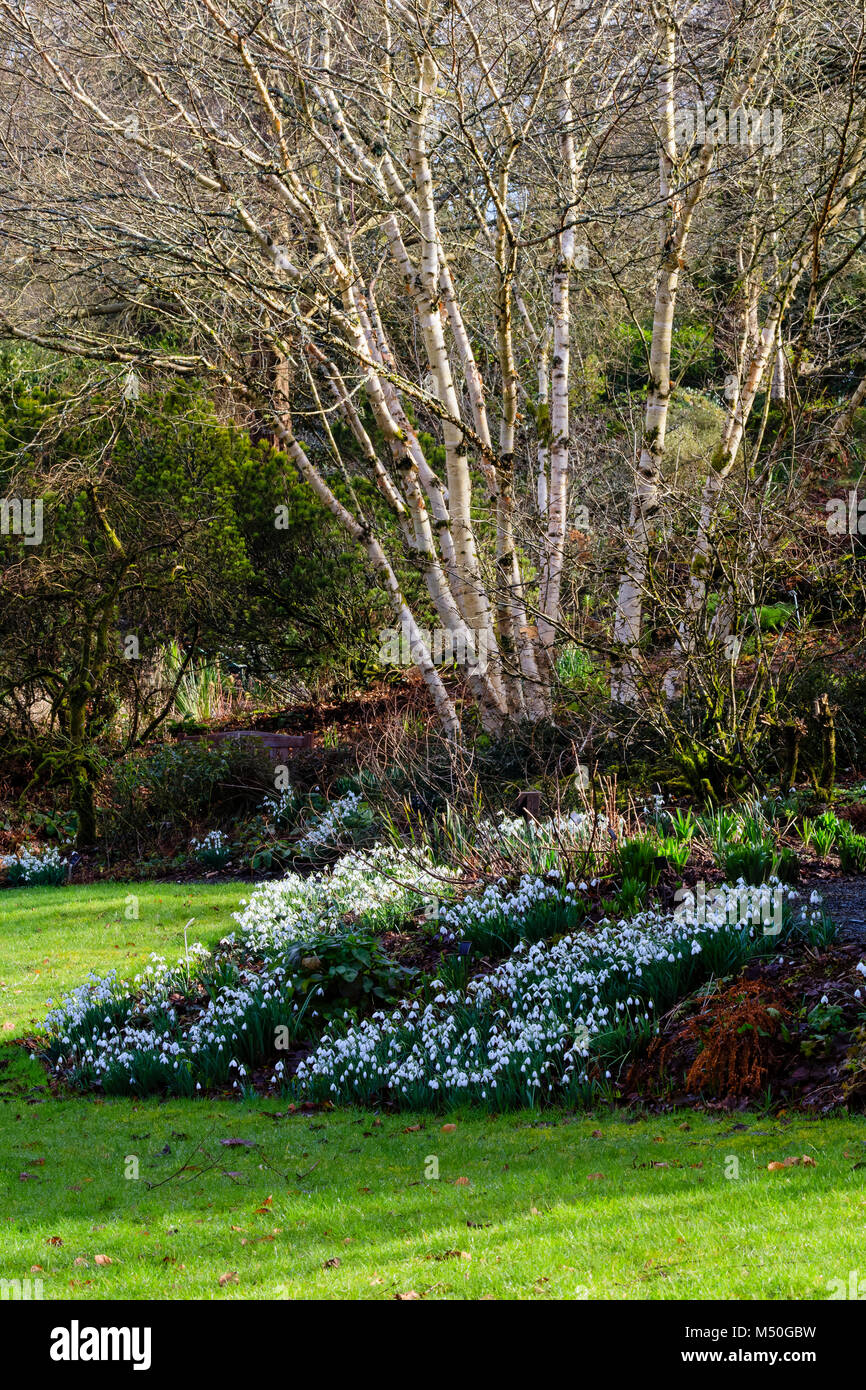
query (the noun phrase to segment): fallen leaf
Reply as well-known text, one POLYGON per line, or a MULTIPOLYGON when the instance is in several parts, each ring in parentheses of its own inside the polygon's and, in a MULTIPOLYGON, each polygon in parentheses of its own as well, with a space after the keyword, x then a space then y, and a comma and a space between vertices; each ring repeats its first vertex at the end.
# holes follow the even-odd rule
POLYGON ((97 1254, 94 1258, 94 1264, 101 1266, 110 1266, 113 1262, 112 1258, 104 1254, 97 1254))
POLYGON ((591 1132, 590 1138, 599 1139, 603 1137, 602 1130, 596 1129, 591 1132))
POLYGON ((801 1162, 803 1166, 813 1167, 817 1167, 817 1164, 814 1158, 805 1154, 801 1156, 801 1162))
POLYGON ((454 1185, 466 1186, 470 1184, 470 1180, 464 1176, 459 1176, 455 1181, 454 1185))
POLYGON ((255 1147, 255 1142, 238 1138, 226 1138, 219 1141, 221 1145, 229 1147, 255 1147))
POLYGON ((322 1266, 323 1269, 338 1268, 341 1264, 339 1257, 331 1257, 324 1262, 322 1266))
POLYGON ((74 1261, 74 1266, 81 1266, 86 1267, 88 1263, 84 1257, 78 1256, 74 1261))
POLYGON ((221 1288, 230 1283, 237 1284, 239 1283, 239 1277, 237 1271, 228 1271, 219 1276, 218 1284, 221 1288))
POLYGON ((396 1301, 416 1301, 420 1299, 420 1295, 414 1290, 411 1290, 404 1293, 399 1293, 395 1295, 396 1301))
POLYGON ((587 1175, 587 1180, 604 1180, 604 1174, 600 1172, 592 1173, 587 1175))
POLYGON ((48 1238, 47 1238, 45 1243, 51 1246, 63 1246, 63 1240, 58 1236, 53 1236, 48 1238))
POLYGON ((448 1123, 441 1126, 441 1128, 443 1133, 452 1133, 456 1131, 457 1125, 453 1123, 448 1123))

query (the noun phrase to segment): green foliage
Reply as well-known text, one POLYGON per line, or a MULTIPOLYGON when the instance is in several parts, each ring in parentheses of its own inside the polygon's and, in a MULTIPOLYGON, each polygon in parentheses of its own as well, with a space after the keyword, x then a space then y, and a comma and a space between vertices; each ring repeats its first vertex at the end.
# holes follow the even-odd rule
POLYGON ((796 609, 792 603, 779 602, 771 605, 762 605, 758 611, 759 624, 762 632, 774 633, 779 631, 787 625, 795 615, 796 609))
POLYGON ((638 836, 622 842, 618 847, 616 854, 616 863, 623 880, 623 888, 627 881, 643 884, 647 888, 657 885, 660 877, 663 852, 658 840, 649 836, 638 836))
POLYGON ((698 823, 715 852, 717 859, 721 857, 729 840, 733 839, 740 826, 740 819, 736 812, 726 808, 720 807, 699 817, 698 823))
POLYGON ((674 811, 668 811, 664 813, 671 837, 675 840, 682 843, 690 843, 699 827, 699 823, 691 809, 685 810, 678 808, 674 811))
POLYGON ((289 948, 285 962, 293 977, 293 998, 298 1002, 303 1034, 319 1035, 331 1017, 343 1018, 348 1011, 355 1018, 392 1003, 405 994, 417 975, 416 969, 394 962, 386 953, 376 935, 369 931, 355 930, 346 933, 317 938, 308 943, 298 943, 289 948), (313 1002, 318 1019, 314 1022, 311 1007, 313 1002))
POLYGON ((800 862, 797 853, 789 847, 782 847, 779 852, 776 865, 775 872, 781 882, 790 885, 796 884, 800 877, 800 862))
POLYGON ((680 872, 684 870, 689 861, 691 850, 691 838, 679 839, 675 836, 659 838, 658 852, 672 868, 680 872))
POLYGON ((273 788, 273 766, 266 752, 254 741, 227 739, 214 746, 202 740, 156 744, 114 763, 108 772, 104 792, 107 803, 103 813, 106 840, 117 847, 158 836, 164 827, 189 828, 200 823, 226 820, 261 802, 264 792, 273 788))
POLYGON ((727 845, 722 856, 725 877, 728 882, 735 883, 741 879, 748 884, 757 886, 767 881, 773 872, 775 857, 774 847, 771 840, 752 840, 741 843, 727 845))
POLYGON ((866 835, 855 833, 847 822, 841 822, 837 843, 841 868, 844 872, 851 873, 866 874, 866 835))
POLYGON ((563 685, 575 689, 600 691, 604 688, 605 680, 604 673, 585 649, 576 644, 571 643, 564 646, 558 657, 556 664, 557 677, 563 685))

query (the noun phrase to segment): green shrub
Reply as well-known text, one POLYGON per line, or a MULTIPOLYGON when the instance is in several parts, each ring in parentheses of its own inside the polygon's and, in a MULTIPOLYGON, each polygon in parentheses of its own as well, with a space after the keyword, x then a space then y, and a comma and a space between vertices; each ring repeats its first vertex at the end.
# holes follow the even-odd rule
POLYGON ((854 832, 846 822, 840 822, 842 828, 838 837, 838 849, 841 867, 845 872, 862 874, 866 873, 866 836, 854 832))
POLYGON ((216 746, 199 740, 160 744, 129 756, 114 766, 106 787, 107 805, 103 813, 106 841, 113 846, 158 839, 163 829, 170 826, 185 830, 203 822, 225 821, 259 804, 265 791, 273 791, 273 765, 266 751, 252 740, 226 739, 216 746))
POLYGON ((630 879, 652 887, 658 883, 663 862, 659 841, 649 836, 637 836, 620 844, 616 854, 617 867, 622 876, 623 886, 630 879))
POLYGON ((780 881, 786 884, 792 885, 799 881, 800 873, 800 860, 795 850, 784 846, 779 852, 775 872, 780 881))
POLYGON ((764 840, 758 841, 753 840, 740 844, 730 844, 726 846, 723 855, 723 864, 726 880, 734 883, 741 879, 747 884, 757 886, 767 881, 773 870, 775 858, 774 846, 771 841, 764 840))
POLYGON ((691 847, 689 839, 681 840, 674 836, 661 838, 658 846, 659 852, 670 866, 680 872, 687 866, 690 857, 691 847))

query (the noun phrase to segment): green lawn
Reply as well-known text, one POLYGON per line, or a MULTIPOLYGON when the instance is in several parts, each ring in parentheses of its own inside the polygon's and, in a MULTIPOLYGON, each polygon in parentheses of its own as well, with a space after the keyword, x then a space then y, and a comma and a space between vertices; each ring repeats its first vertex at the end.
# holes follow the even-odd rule
POLYGON ((184 952, 184 924, 195 918, 188 937, 210 946, 235 927, 230 915, 254 885, 240 882, 214 885, 113 883, 78 887, 35 887, 0 891, 0 1037, 16 1037, 44 1015, 48 997, 57 1001, 62 993, 83 981, 91 968, 101 974, 111 968, 130 978, 145 964, 153 951, 173 961, 184 952))
MULTIPOLYGON (((866 1147, 866 1119, 679 1115, 630 1122, 623 1114, 518 1113, 493 1119, 471 1112, 447 1116, 448 1131, 437 1118, 346 1111, 287 1115, 281 1102, 50 1099, 42 1071, 19 1047, 6 1045, 0 1059, 0 1279, 42 1277, 45 1298, 392 1298, 412 1292, 427 1298, 823 1298, 832 1282, 861 1268, 866 1199, 866 1147), (811 1155, 816 1165, 769 1172, 766 1164, 793 1155, 811 1155)), ((228 914, 245 887, 116 886, 96 889, 32 890, 2 895, 0 937, 6 1016, 19 1024, 95 966, 118 962, 131 971, 154 949, 171 953, 189 916, 197 916, 195 935, 211 941, 229 927, 228 914), (123 919, 126 892, 140 894, 138 922, 123 919)))

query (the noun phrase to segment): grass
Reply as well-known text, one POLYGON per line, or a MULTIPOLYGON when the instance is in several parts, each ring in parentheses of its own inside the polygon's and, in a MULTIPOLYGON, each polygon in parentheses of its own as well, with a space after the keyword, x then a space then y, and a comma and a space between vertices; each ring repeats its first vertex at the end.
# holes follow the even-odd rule
POLYGON ((731 1117, 593 1118, 552 1113, 503 1117, 459 1116, 453 1133, 432 1122, 346 1111, 276 1118, 277 1103, 27 1101, 8 1098, 0 1114, 0 1277, 42 1277, 45 1298, 105 1299, 390 1298, 411 1292, 429 1298, 746 1299, 820 1298, 831 1280, 861 1266, 866 1177, 854 1164, 866 1158, 866 1124, 853 1119, 774 1121, 748 1116, 748 1130, 735 1130, 731 1117), (794 1153, 814 1156, 817 1166, 769 1173, 767 1163, 794 1153), (732 1158, 739 1161, 739 1179, 731 1178, 732 1158), (255 1146, 222 1145, 230 1137, 255 1146))
MULTIPOLYGON (((287 1115, 278 1100, 173 1102, 50 1097, 44 1072, 18 1046, 0 1048, 0 1279, 42 1278, 45 1299, 393 1298, 410 1293, 429 1298, 549 1299, 822 1298, 831 1282, 862 1266, 861 1230, 866 1211, 866 1145, 866 1119, 679 1115, 634 1120, 617 1113, 522 1112, 492 1119, 468 1110, 442 1120, 344 1110, 287 1115), (817 1165, 768 1172, 767 1163, 805 1152, 817 1165)), ((0 898, 5 1017, 21 1033, 32 1013, 84 977, 88 968, 118 963, 131 972, 154 950, 168 954, 182 948, 184 922, 196 915, 195 935, 208 942, 224 933, 242 886, 147 885, 9 891, 0 898), (139 896, 139 920, 123 917, 127 892, 139 896)))
POLYGON ((183 954, 185 923, 196 918, 188 937, 210 946, 235 927, 230 915, 254 885, 238 882, 218 885, 112 883, 77 887, 30 887, 0 891, 0 1038, 14 1037, 44 1015, 48 997, 57 1001, 63 992, 83 982, 90 969, 102 973, 115 966, 122 977, 134 975, 154 952, 171 960, 183 954))

